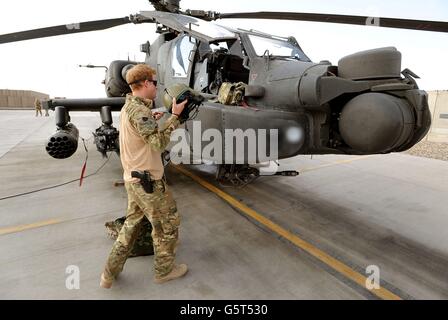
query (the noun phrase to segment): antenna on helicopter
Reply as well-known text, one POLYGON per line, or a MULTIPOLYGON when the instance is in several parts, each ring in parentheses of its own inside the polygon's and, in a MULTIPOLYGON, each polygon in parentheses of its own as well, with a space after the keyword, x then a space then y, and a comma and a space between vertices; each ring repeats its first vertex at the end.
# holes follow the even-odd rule
POLYGON ((108 67, 107 66, 97 65, 88 64, 86 65, 78 65, 79 67, 90 68, 105 68, 106 72, 108 71, 108 67))

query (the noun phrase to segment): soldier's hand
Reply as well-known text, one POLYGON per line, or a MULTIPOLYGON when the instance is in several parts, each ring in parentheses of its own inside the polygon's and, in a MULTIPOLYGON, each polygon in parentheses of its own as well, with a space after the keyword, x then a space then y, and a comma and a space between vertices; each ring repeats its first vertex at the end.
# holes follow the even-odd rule
POLYGON ((183 103, 178 104, 177 105, 176 100, 177 99, 173 98, 172 109, 172 114, 174 114, 178 116, 180 116, 180 115, 184 109, 185 106, 188 101, 187 99, 182 102, 183 103))
POLYGON ((163 113, 161 112, 153 112, 153 115, 156 120, 159 120, 163 115, 163 113))

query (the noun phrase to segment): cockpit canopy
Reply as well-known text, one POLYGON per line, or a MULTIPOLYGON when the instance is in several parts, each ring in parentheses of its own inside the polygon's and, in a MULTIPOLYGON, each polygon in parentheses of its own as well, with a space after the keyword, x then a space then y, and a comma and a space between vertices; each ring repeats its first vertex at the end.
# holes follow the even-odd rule
POLYGON ((251 34, 249 34, 248 37, 255 52, 256 56, 268 56, 289 57, 294 58, 298 60, 306 60, 304 54, 301 49, 293 44, 282 39, 276 39, 271 37, 267 37, 251 34))

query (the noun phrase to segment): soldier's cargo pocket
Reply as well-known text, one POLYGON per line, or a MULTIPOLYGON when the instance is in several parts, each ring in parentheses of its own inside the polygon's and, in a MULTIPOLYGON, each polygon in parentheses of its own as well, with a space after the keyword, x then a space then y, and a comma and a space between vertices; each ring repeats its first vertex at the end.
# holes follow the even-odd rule
POLYGON ((172 234, 179 228, 180 224, 180 218, 176 210, 175 212, 171 212, 163 214, 162 213, 161 219, 161 223, 163 231, 165 235, 170 235, 172 234))
POLYGON ((162 228, 166 235, 174 233, 178 228, 180 224, 180 220, 177 209, 176 203, 174 199, 170 190, 166 190, 168 192, 164 193, 164 197, 159 208, 160 216, 161 216, 162 228))

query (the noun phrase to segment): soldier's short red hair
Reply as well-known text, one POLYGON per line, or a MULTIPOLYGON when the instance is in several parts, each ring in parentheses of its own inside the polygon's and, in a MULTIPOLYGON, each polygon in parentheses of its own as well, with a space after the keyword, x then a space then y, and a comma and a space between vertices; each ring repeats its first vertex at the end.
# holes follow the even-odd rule
POLYGON ((126 75, 126 81, 130 86, 132 90, 136 90, 142 86, 142 82, 146 80, 154 80, 153 76, 156 74, 156 71, 152 68, 145 64, 137 64, 128 71, 126 75))

